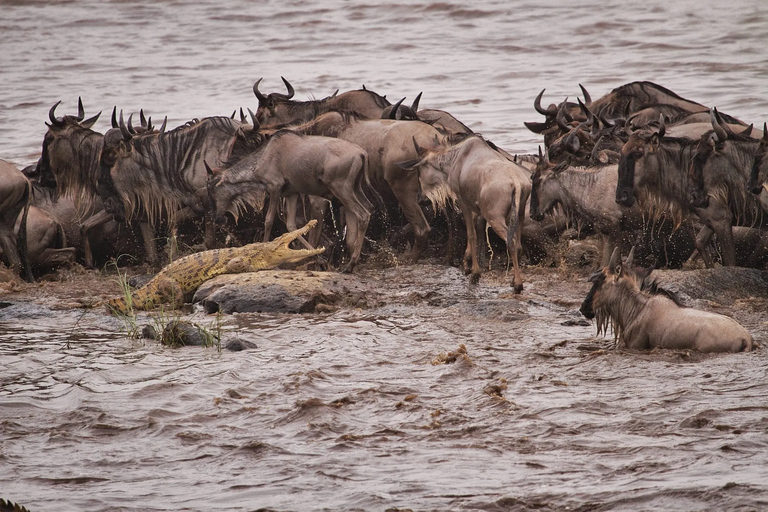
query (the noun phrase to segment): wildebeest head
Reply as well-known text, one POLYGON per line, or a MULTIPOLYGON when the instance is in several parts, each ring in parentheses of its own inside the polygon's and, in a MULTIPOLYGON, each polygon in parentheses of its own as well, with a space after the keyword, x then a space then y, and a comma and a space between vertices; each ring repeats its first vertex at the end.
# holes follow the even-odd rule
POLYGON ((406 98, 405 97, 400 100, 394 105, 389 106, 384 109, 381 116, 382 119, 409 120, 419 120, 425 122, 418 115, 418 106, 422 95, 421 91, 415 99, 411 106, 401 105, 406 98))
MULTIPOLYGON (((548 148, 556 140, 564 134, 569 132, 575 126, 571 123, 577 123, 588 120, 580 105, 566 100, 557 105, 551 103, 546 109, 541 106, 541 100, 545 89, 543 89, 534 100, 534 107, 537 112, 545 116, 545 122, 524 122, 525 126, 533 132, 544 136, 545 147, 548 148)), ((580 84, 580 87, 585 97, 584 104, 588 106, 592 103, 588 92, 580 84)))
POLYGON ((260 92, 258 87, 263 78, 258 79, 254 84, 253 91, 258 100, 259 104, 256 113, 256 118, 263 124, 267 124, 269 120, 276 118, 282 120, 283 116, 279 110, 285 110, 295 93, 293 86, 283 77, 281 77, 287 89, 287 94, 279 93, 270 93, 266 95, 260 92))
POLYGON ((212 169, 206 161, 204 162, 208 175, 206 185, 208 197, 208 206, 215 222, 221 224, 225 222, 227 214, 231 215, 236 223, 243 212, 253 204, 257 211, 262 209, 266 198, 266 191, 263 185, 257 184, 246 177, 240 177, 241 171, 258 164, 258 160, 254 161, 257 155, 253 154, 250 158, 245 158, 227 168, 212 169), (244 186, 244 179, 247 183, 244 186))
POLYGON ((647 153, 652 153, 656 151, 665 132, 664 120, 662 115, 658 130, 654 129, 638 130, 632 132, 627 141, 621 149, 618 172, 618 180, 615 199, 617 203, 624 206, 631 207, 635 201, 636 170, 638 162, 642 160, 647 153))
POLYGON ((553 165, 549 160, 547 155, 542 153, 541 147, 539 147, 539 160, 531 177, 532 186, 529 201, 529 212, 532 219, 536 221, 541 221, 550 210, 555 207, 557 202, 554 197, 554 194, 549 194, 549 183, 552 177, 562 171, 568 165, 567 161, 558 165, 553 165))
POLYGON ((439 140, 435 139, 433 148, 422 148, 412 136, 412 141, 417 157, 414 159, 395 163, 401 168, 418 173, 420 187, 422 194, 436 206, 444 207, 448 199, 454 197, 448 185, 448 172, 445 159, 451 148, 442 147, 439 140))
MULTIPOLYGON (((85 120, 85 113, 81 98, 78 98, 78 112, 77 116, 67 115, 58 119, 55 115, 55 110, 61 101, 53 105, 49 111, 49 123, 45 123, 48 127, 42 146, 42 155, 38 162, 35 173, 39 178, 39 182, 42 186, 51 188, 58 187, 60 191, 78 188, 75 182, 75 176, 80 177, 88 172, 90 160, 95 159, 101 135, 90 130, 100 116, 101 112, 90 118, 85 120)), ((86 177, 85 181, 92 181, 86 177)))
POLYGON ((621 304, 615 304, 622 299, 622 289, 636 292, 640 291, 646 278, 650 275, 652 269, 634 269, 633 264, 634 246, 623 263, 621 259, 619 248, 614 249, 608 266, 592 275, 588 281, 593 284, 579 310, 588 319, 597 318, 598 332, 605 332, 610 317, 603 312, 608 307, 621 307, 621 304))

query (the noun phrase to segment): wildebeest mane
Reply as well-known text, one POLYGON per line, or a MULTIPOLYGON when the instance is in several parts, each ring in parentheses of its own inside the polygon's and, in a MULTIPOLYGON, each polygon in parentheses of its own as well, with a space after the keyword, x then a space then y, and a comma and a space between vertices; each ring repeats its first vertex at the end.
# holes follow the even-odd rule
POLYGON ((643 280, 640 289, 642 291, 654 295, 661 295, 666 297, 673 301, 677 306, 683 308, 687 307, 681 301, 677 293, 664 287, 658 283, 655 279, 653 280, 647 278, 643 280))

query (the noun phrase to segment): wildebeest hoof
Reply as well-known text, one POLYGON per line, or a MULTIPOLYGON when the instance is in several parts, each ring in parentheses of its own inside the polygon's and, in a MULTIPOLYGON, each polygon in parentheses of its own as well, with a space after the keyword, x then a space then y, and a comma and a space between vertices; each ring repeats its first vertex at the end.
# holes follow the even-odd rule
POLYGON ((470 277, 470 283, 473 284, 477 284, 479 283, 480 275, 479 273, 472 273, 470 277))
POLYGON ((523 285, 521 284, 519 284, 514 286, 514 293, 516 294, 520 294, 523 290, 523 285))

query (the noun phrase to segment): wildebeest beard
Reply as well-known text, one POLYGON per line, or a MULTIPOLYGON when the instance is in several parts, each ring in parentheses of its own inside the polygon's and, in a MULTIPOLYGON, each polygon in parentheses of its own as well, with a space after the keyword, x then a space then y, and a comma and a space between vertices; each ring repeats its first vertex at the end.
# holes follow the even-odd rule
POLYGON ((443 153, 435 154, 430 157, 431 164, 435 167, 439 169, 446 179, 442 180, 435 184, 430 184, 429 188, 424 188, 422 183, 422 192, 425 198, 429 200, 434 210, 443 209, 447 208, 449 199, 454 201, 457 199, 455 193, 450 187, 447 180, 448 170, 453 166, 457 156, 458 151, 454 148, 443 153))

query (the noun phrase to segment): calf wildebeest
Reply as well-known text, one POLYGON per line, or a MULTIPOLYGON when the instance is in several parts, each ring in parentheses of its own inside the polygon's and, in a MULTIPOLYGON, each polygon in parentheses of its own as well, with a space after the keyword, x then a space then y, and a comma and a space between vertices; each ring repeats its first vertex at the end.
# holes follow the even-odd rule
POLYGON ((335 138, 302 135, 286 130, 279 130, 271 135, 260 149, 231 166, 218 171, 209 170, 208 192, 214 215, 219 219, 226 211, 235 214, 244 203, 263 202, 264 191, 269 194, 269 207, 266 215, 264 242, 268 241, 280 201, 283 196, 291 199, 286 205, 286 224, 289 231, 296 230, 296 204, 300 193, 328 198, 335 197, 344 205, 347 230, 347 244, 351 258, 342 271, 350 273, 358 261, 373 206, 365 195, 363 188, 366 179, 367 155, 363 149, 353 143, 335 138))
POLYGON ((633 268, 633 250, 622 264, 617 248, 613 254, 608 266, 590 278, 593 285, 579 310, 588 319, 596 319, 599 334, 607 331, 608 325, 612 327, 617 342, 629 349, 642 350, 661 348, 707 352, 731 352, 752 351, 753 339, 749 332, 731 318, 723 315, 682 307, 670 292, 663 292, 654 284, 643 286, 643 282, 651 270, 637 272, 633 268))
POLYGON ((253 90, 259 102, 256 117, 261 124, 267 126, 272 126, 307 122, 323 113, 333 110, 343 110, 357 113, 363 119, 378 119, 382 117, 382 112, 392 104, 384 97, 364 88, 330 96, 319 100, 297 101, 292 99, 295 93, 294 89, 285 78, 281 77, 287 89, 287 94, 279 93, 271 93, 266 96, 260 92, 258 87, 262 79, 257 80, 253 86, 253 90))
POLYGON ((423 194, 435 204, 444 207, 447 197, 455 200, 464 217, 467 231, 467 246, 464 257, 465 272, 471 273, 473 282, 479 280, 480 268, 478 261, 478 244, 476 226, 480 216, 506 242, 508 255, 512 261, 514 272, 514 288, 516 293, 521 293, 523 286, 519 265, 519 257, 521 249, 521 231, 525 218, 525 210, 531 187, 529 175, 526 169, 509 160, 479 135, 475 135, 454 146, 422 149, 414 137, 413 142, 418 158, 398 163, 405 169, 417 171, 423 194))
POLYGON ((411 261, 416 262, 426 246, 430 227, 419 204, 419 182, 417 173, 406 171, 396 163, 413 159, 417 156, 412 139, 425 146, 443 143, 444 137, 434 127, 419 121, 381 120, 365 120, 350 112, 330 111, 311 121, 290 129, 302 134, 330 136, 343 139, 358 145, 369 155, 369 180, 375 190, 386 200, 395 198, 408 222, 413 229, 415 239, 410 256, 411 261))
POLYGON ((29 281, 33 282, 34 278, 28 256, 26 233, 27 218, 30 204, 31 188, 29 181, 20 170, 10 163, 0 159, 0 245, 6 262, 12 270, 29 281), (17 220, 21 215, 20 228, 16 236, 15 224, 17 220))
POLYGON ((211 117, 193 121, 166 132, 151 132, 132 134, 124 124, 121 111, 119 127, 109 130, 104 137, 104 148, 101 155, 98 183, 98 191, 108 211, 118 218, 130 220, 137 213, 145 214, 152 227, 166 220, 173 225, 190 212, 205 219, 205 245, 210 248, 215 246, 215 235, 208 217, 208 196, 206 191, 207 173, 204 161, 215 167, 222 165, 230 157, 237 138, 242 133, 242 127, 251 127, 228 117, 211 117))

